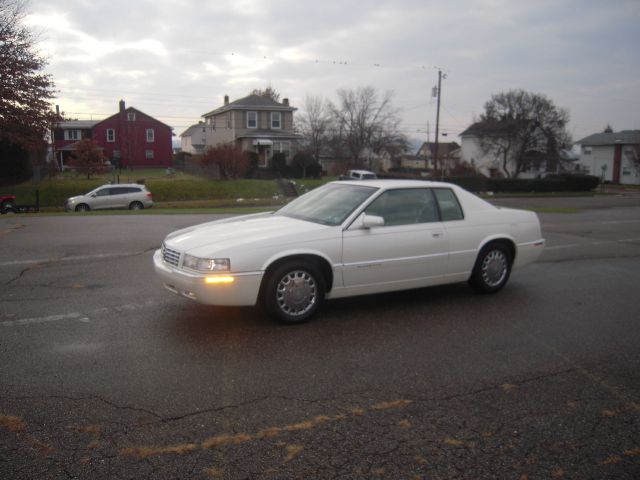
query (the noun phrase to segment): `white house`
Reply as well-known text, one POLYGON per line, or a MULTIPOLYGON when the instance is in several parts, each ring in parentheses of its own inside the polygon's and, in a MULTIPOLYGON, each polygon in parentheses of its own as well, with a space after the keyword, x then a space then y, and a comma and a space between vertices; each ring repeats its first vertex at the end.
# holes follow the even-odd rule
POLYGON ((196 124, 192 125, 180 135, 181 139, 181 150, 188 153, 195 154, 203 153, 206 147, 206 126, 203 121, 196 124))
POLYGON ((590 135, 576 142, 580 149, 578 162, 583 172, 600 177, 605 181, 618 184, 640 184, 640 172, 638 167, 640 163, 640 130, 626 130, 618 132, 607 132, 590 135))

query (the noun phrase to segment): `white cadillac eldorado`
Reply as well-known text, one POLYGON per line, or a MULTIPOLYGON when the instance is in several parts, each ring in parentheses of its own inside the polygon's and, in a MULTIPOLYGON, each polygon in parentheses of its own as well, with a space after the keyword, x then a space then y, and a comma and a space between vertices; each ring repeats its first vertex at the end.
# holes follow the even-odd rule
POLYGON ((527 211, 498 208, 457 186, 448 183, 398 180, 333 181, 313 190, 274 212, 237 217, 206 223, 177 231, 168 235, 154 255, 155 270, 170 291, 204 304, 226 306, 251 306, 261 303, 270 315, 285 323, 300 323, 310 318, 325 299, 329 299, 467 281, 479 293, 497 292, 507 283, 511 269, 533 263, 542 252, 544 244, 537 214, 527 211))

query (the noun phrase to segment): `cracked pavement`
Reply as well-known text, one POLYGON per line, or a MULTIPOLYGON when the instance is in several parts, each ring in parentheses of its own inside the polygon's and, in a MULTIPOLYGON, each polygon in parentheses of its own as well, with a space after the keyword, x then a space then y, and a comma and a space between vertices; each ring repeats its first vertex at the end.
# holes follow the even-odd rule
POLYGON ((640 478, 640 299, 637 294, 640 268, 640 203, 596 198, 592 207, 581 198, 579 214, 541 214, 548 247, 539 263, 514 273, 507 289, 494 296, 476 296, 465 284, 329 302, 314 322, 291 328, 271 323, 259 309, 202 307, 165 292, 152 274, 151 253, 168 231, 208 220, 211 216, 0 217, 0 279, 4 293, 0 307, 0 478, 25 479, 182 479, 186 478, 255 479, 570 479, 574 478, 629 479, 640 478))

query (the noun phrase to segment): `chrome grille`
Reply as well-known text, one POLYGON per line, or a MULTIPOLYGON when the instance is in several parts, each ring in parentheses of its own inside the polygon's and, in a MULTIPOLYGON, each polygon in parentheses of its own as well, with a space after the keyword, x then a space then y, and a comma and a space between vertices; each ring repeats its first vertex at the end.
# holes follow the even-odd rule
POLYGON ((163 245, 162 248, 162 255, 164 262, 177 267, 179 263, 180 256, 180 252, 170 249, 163 245))

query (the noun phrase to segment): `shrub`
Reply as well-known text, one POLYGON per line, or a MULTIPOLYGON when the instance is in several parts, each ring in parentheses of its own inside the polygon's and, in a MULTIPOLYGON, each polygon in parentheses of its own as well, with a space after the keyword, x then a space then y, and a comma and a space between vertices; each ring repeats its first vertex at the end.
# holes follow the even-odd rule
POLYGON ((200 165, 204 168, 208 167, 212 165, 217 165, 223 178, 230 179, 242 178, 246 176, 250 168, 250 162, 249 158, 245 152, 235 145, 231 144, 223 144, 217 146, 208 148, 202 156, 200 160, 200 165))

